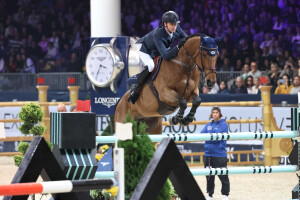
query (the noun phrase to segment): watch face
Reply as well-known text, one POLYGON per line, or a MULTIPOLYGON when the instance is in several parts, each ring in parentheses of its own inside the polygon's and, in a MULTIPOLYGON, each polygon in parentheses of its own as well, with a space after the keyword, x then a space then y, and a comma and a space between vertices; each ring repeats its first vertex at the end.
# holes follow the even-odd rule
POLYGON ((114 61, 112 56, 110 52, 106 47, 100 46, 94 46, 89 52, 86 61, 86 70, 89 78, 92 83, 98 86, 103 86, 107 84, 110 80, 113 74, 114 66, 114 61))

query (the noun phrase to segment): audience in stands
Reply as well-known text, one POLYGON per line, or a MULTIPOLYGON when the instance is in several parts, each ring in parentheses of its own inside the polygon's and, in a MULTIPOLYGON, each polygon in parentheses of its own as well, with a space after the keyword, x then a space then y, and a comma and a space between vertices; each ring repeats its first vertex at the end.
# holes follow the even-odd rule
POLYGON ((230 93, 235 94, 247 94, 247 89, 244 85, 244 81, 241 77, 237 77, 235 81, 235 86, 232 87, 230 93))
POLYGON ((229 94, 229 90, 227 89, 227 85, 225 81, 221 81, 219 85, 220 91, 219 89, 218 94, 229 94))
POLYGON ((252 61, 250 65, 251 70, 248 74, 248 76, 257 77, 261 77, 262 75, 262 73, 259 69, 258 71, 258 66, 256 61, 252 61))
MULTIPOLYGON (((254 85, 253 80, 253 76, 249 75, 246 79, 245 82, 245 86, 247 90, 248 95, 249 94, 254 94, 252 92, 252 88, 254 85)), ((255 78, 257 78, 256 76, 255 78)))
POLYGON ((285 74, 284 74, 281 79, 278 80, 278 85, 275 91, 275 94, 289 94, 291 89, 294 87, 291 83, 289 75, 285 74))
MULTIPOLYGON (((276 89, 278 80, 286 74, 291 78, 290 82, 299 75, 300 59, 300 1, 294 0, 270 0, 262 1, 258 0, 244 1, 235 0, 213 1, 203 0, 195 1, 173 0, 175 1, 165 0, 161 1, 157 0, 121 0, 122 26, 122 35, 140 37, 161 24, 160 19, 162 14, 168 10, 175 10, 181 17, 181 26, 187 34, 203 33, 213 37, 225 35, 223 43, 219 47, 219 57, 217 61, 217 72, 228 73, 228 77, 222 76, 222 81, 226 81, 225 85, 232 86, 231 91, 237 88, 233 80, 238 76, 245 80, 250 74, 254 78, 266 75, 272 86, 276 89)), ((11 0, 0 2, 0 73, 11 73, 20 72, 37 73, 45 71, 74 72, 84 72, 85 57, 90 47, 90 8, 89 1, 69 0, 45 0, 41 1, 35 0, 11 0)), ((279 86, 277 91, 285 85, 279 86)))
POLYGON ((300 91, 300 75, 299 77, 298 75, 294 77, 293 83, 294 87, 292 87, 289 93, 290 94, 298 94, 300 91))
POLYGON ((261 86, 260 82, 260 78, 259 77, 255 77, 253 80, 252 93, 253 94, 258 94, 259 92, 259 90, 261 86))

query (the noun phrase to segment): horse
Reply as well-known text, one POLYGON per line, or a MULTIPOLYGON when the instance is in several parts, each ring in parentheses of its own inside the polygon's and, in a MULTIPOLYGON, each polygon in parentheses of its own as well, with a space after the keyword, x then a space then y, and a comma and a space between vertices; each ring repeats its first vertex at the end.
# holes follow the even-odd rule
POLYGON ((139 97, 135 104, 128 103, 129 91, 126 92, 120 100, 116 107, 114 121, 124 123, 126 115, 129 111, 130 115, 137 121, 144 121, 148 126, 148 133, 153 134, 162 134, 162 116, 172 114, 179 106, 179 110, 176 115, 169 119, 171 125, 181 124, 182 125, 187 125, 193 121, 195 113, 201 103, 201 99, 199 96, 199 83, 202 74, 201 84, 205 84, 210 90, 216 81, 216 62, 219 54, 217 45, 222 39, 222 37, 216 38, 212 38, 208 36, 200 34, 195 34, 187 37, 180 48, 177 56, 169 61, 165 60, 162 60, 160 69, 156 77, 153 81, 149 81, 141 88, 139 97), (189 113, 184 118, 184 112, 187 107, 187 102, 192 102, 192 107, 189 113))

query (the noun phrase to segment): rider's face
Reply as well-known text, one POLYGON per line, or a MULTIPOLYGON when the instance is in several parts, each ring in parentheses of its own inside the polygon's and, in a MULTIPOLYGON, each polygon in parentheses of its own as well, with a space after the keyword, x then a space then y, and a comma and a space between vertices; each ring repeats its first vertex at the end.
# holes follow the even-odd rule
POLYGON ((171 34, 171 33, 175 32, 177 27, 177 23, 172 23, 166 22, 168 23, 165 23, 166 30, 171 34))

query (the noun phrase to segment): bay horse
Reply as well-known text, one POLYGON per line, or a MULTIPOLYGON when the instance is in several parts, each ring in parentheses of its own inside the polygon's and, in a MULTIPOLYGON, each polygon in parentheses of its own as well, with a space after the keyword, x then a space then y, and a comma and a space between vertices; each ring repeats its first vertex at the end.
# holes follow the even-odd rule
POLYGON ((172 125, 175 125, 179 123, 182 125, 187 125, 193 121, 195 113, 201 102, 201 98, 199 96, 199 87, 198 89, 201 73, 203 77, 201 81, 210 89, 216 81, 216 63, 218 55, 219 55, 217 43, 221 41, 223 37, 217 38, 212 38, 208 36, 200 34, 195 34, 187 37, 180 48, 177 56, 169 61, 165 60, 162 60, 161 66, 156 78, 143 86, 138 99, 134 104, 129 103, 127 100, 129 96, 129 91, 126 92, 120 100, 115 111, 115 122, 119 122, 124 123, 126 114, 127 114, 129 110, 131 116, 138 121, 145 121, 149 128, 148 128, 147 132, 151 134, 162 134, 162 116, 172 114, 179 106, 179 110, 177 114, 169 120, 172 125), (189 113, 184 118, 184 112, 187 107, 187 102, 192 102, 192 107, 189 113))

